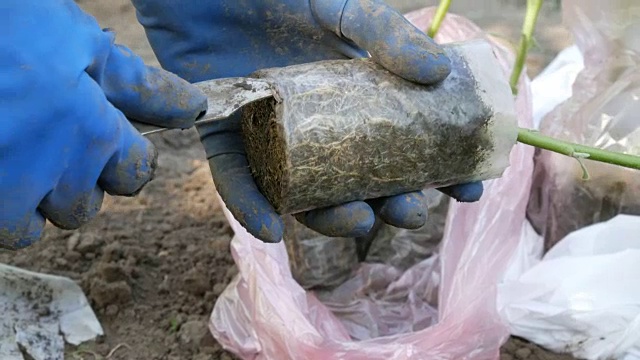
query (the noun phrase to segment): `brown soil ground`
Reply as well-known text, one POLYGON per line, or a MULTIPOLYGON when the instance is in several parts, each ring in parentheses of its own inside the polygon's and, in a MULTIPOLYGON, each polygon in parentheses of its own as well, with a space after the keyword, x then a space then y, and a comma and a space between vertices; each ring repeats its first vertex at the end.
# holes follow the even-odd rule
MULTIPOLYGON (((193 130, 177 135, 173 131, 151 137, 161 152, 157 177, 136 198, 107 198, 101 214, 94 222, 78 231, 62 231, 49 226, 41 243, 15 254, 0 253, 0 261, 27 269, 70 277, 80 284, 89 298, 105 330, 105 335, 96 341, 66 350, 68 359, 107 359, 128 359, 132 360, 233 359, 232 355, 224 351, 207 331, 206 323, 216 299, 237 271, 228 250, 232 233, 215 198, 214 187, 203 152, 193 130)), ((119 42, 132 48, 150 64, 158 65, 128 0, 77 0, 81 6, 97 17, 102 26, 115 29, 119 42)), ((570 39, 561 25, 558 10, 547 9, 541 18, 537 38, 540 47, 534 49, 529 63, 531 75, 537 73, 570 39)), ((472 18, 487 30, 516 42, 524 12, 523 3, 505 10, 501 4, 502 15, 494 16, 475 10, 465 13, 465 5, 478 7, 479 1, 455 1, 457 11, 472 18)), ((554 354, 517 339, 512 339, 504 346, 502 359, 573 359, 573 357, 554 354)), ((412 0, 392 1, 405 12, 429 2, 412 0)), ((491 0, 500 4, 505 0, 491 0)))

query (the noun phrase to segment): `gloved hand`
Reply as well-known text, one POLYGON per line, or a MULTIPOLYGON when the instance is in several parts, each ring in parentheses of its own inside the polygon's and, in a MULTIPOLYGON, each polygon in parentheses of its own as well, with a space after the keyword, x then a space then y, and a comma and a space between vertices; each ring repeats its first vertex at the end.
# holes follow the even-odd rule
POLYGON ((127 48, 114 44, 114 34, 101 30, 96 20, 87 15, 71 0, 3 0, 1 4, 0 43, 0 247, 12 249, 23 248, 40 239, 46 218, 63 229, 75 229, 92 219, 101 208, 104 192, 115 195, 134 195, 153 177, 157 155, 154 146, 137 132, 125 116, 147 123, 175 128, 190 128, 199 114, 206 110, 206 97, 195 86, 163 70, 149 68, 127 48))
MULTIPOLYGON (((138 17, 162 66, 188 80, 194 82, 223 77, 244 76, 258 69, 283 66, 329 59, 342 59, 367 56, 366 49, 374 59, 391 71, 409 80, 429 84, 441 81, 449 74, 450 61, 433 41, 413 26, 394 10, 378 0, 208 0, 187 2, 179 0, 131 0, 138 11, 138 17)), ((283 224, 269 203, 260 193, 251 175, 240 135, 240 120, 236 116, 228 120, 198 127, 208 158, 214 181, 218 191, 234 216, 251 234, 264 241, 278 242, 282 235, 283 224)), ((329 236, 357 237, 366 234, 373 226, 376 212, 385 221, 397 227, 414 228, 422 226, 426 220, 426 208, 421 191, 367 202, 359 201, 297 215, 297 219, 310 228, 329 236)), ((476 201, 482 194, 482 183, 474 183, 441 190, 461 201, 476 201)))

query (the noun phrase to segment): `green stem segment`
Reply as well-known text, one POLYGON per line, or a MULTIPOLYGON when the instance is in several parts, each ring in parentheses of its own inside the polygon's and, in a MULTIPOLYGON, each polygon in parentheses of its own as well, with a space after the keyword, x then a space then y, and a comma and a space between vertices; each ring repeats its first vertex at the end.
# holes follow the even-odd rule
POLYGON ((640 170, 640 156, 635 156, 626 154, 607 151, 587 146, 567 142, 549 137, 537 131, 528 129, 520 128, 518 134, 518 142, 572 157, 579 159, 577 160, 586 159, 611 164, 633 169, 640 170))
POLYGON ((527 4, 525 18, 523 25, 519 48, 513 71, 511 75, 510 82, 513 94, 517 96, 517 90, 518 82, 524 67, 529 50, 533 44, 533 36, 539 13, 543 3, 543 0, 527 0, 527 4))
POLYGON ((429 37, 434 38, 438 31, 449 9, 452 0, 441 0, 435 14, 432 22, 429 28, 427 33, 429 37))

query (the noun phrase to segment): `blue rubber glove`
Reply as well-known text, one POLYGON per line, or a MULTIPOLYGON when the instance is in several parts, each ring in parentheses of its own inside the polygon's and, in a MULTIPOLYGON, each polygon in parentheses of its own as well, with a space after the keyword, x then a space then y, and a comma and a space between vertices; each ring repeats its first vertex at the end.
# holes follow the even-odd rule
MULTIPOLYGON (((258 69, 284 66, 321 60, 363 57, 369 52, 374 59, 391 71, 409 80, 427 84, 438 83, 450 73, 449 60, 435 43, 390 7, 378 0, 219 0, 186 1, 178 0, 132 0, 138 11, 138 17, 162 66, 188 80, 194 82, 223 77, 244 76, 258 69)), ((198 127, 217 189, 236 219, 252 234, 263 241, 276 242, 281 239, 283 223, 266 199, 261 195, 251 175, 240 134, 240 124, 237 116, 228 120, 198 127)), ((310 228, 329 236, 357 237, 368 233, 374 224, 376 212, 385 222, 398 227, 417 228, 425 224, 427 212, 422 192, 416 192, 367 202, 357 201, 334 207, 298 214, 297 219, 310 228)), ((461 201, 476 201, 482 194, 482 183, 474 183, 441 190, 461 201)))
POLYGON ((104 194, 130 196, 136 194, 153 177, 157 156, 154 145, 139 134, 125 116, 142 122, 176 128, 190 128, 199 114, 206 110, 206 97, 195 86, 163 70, 146 67, 141 60, 124 47, 114 44, 114 34, 101 29, 96 21, 85 13, 71 0, 3 0, 0 4, 0 125, 0 247, 11 249, 23 248, 40 239, 46 218, 63 229, 76 229, 91 220, 100 210, 104 194))

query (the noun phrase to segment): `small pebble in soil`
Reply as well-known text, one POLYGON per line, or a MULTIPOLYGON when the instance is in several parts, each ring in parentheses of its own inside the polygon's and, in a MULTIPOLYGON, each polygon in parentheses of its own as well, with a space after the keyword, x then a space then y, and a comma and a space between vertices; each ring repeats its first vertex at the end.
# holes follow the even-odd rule
POLYGON ((113 304, 109 304, 111 305, 108 305, 105 311, 105 314, 108 316, 114 316, 118 314, 119 310, 119 309, 118 305, 113 304))
POLYGON ((515 353, 516 358, 519 359, 528 359, 532 352, 529 348, 519 348, 515 353))
POLYGON ((206 343, 208 334, 210 334, 208 330, 207 323, 204 321, 188 321, 183 324, 180 328, 179 333, 179 337, 180 341, 184 344, 190 345, 195 351, 200 348, 202 343, 206 343))
POLYGON ((68 265, 68 261, 63 258, 56 258, 55 261, 56 265, 60 268, 66 268, 68 265))
POLYGON ((114 242, 104 247, 102 257, 102 261, 107 262, 113 262, 119 260, 123 255, 122 245, 118 242, 114 242))
POLYGON ((209 279, 206 274, 198 269, 193 269, 186 273, 183 279, 183 290, 195 296, 203 296, 210 288, 209 279))
POLYGON ((98 271, 101 276, 106 282, 111 283, 121 281, 125 281, 130 280, 126 270, 119 265, 112 263, 100 263, 98 267, 98 271))
POLYGON ((218 353, 217 344, 213 343, 215 344, 212 346, 204 346, 199 349, 201 355, 202 354, 210 356, 215 355, 216 355, 217 351, 218 353))
POLYGON ((226 283, 218 283, 214 285, 213 290, 213 295, 216 296, 216 297, 221 295, 222 293, 226 289, 227 285, 226 283))
POLYGON ((80 233, 78 232, 74 233, 67 239, 67 250, 70 251, 75 250, 79 242, 80 238, 80 233))
POLYGON ((236 266, 232 266, 228 268, 226 272, 226 279, 227 281, 231 281, 238 273, 239 272, 237 267, 236 266))
POLYGON ((169 277, 166 275, 165 275, 162 282, 158 285, 158 293, 161 294, 167 294, 170 292, 169 277))
POLYGON ((168 223, 159 223, 161 224, 157 224, 157 229, 163 233, 165 234, 171 232, 173 229, 173 225, 168 223))
POLYGON ((89 293, 89 297, 96 305, 98 309, 103 309, 112 304, 126 304, 132 300, 132 291, 130 286, 126 282, 122 281, 111 283, 107 283, 100 278, 96 278, 91 281, 89 293))
POLYGON ((102 246, 103 242, 100 238, 93 234, 89 233, 84 233, 80 235, 80 239, 78 244, 76 248, 77 251, 83 254, 90 253, 94 253, 102 246))
POLYGON ((79 253, 75 251, 70 251, 65 254, 65 256, 66 260, 72 263, 75 263, 82 259, 82 255, 79 253))

